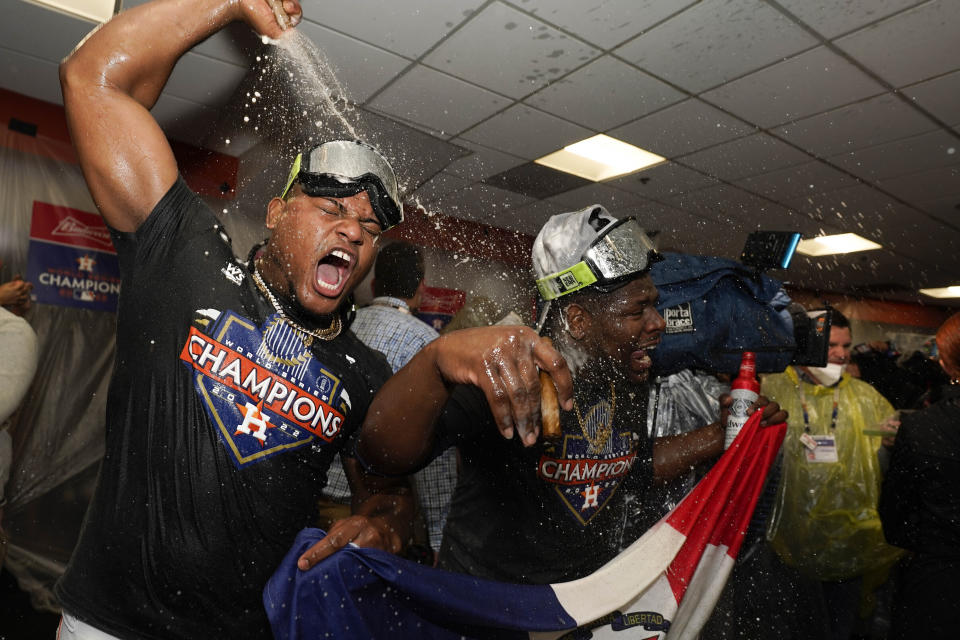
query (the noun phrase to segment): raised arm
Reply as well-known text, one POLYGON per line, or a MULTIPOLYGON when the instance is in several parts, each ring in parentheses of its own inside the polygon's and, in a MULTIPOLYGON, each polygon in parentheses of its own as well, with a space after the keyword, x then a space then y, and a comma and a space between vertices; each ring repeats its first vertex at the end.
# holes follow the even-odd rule
POLYGON ((368 413, 361 436, 358 450, 364 461, 379 473, 396 474, 407 473, 430 453, 434 437, 434 425, 455 384, 469 384, 482 388, 502 436, 512 438, 516 430, 527 447, 536 441, 540 427, 540 393, 539 370, 547 371, 555 380, 561 405, 568 410, 572 409, 572 378, 566 363, 557 350, 528 327, 487 327, 451 332, 430 343, 381 387, 368 413))
MULTIPOLYGON (((283 33, 267 0, 156 0, 123 12, 88 35, 60 66, 60 76, 69 129, 86 180, 94 201, 108 225, 122 231, 135 231, 176 179, 177 165, 167 139, 149 111, 158 98, 177 60, 193 46, 235 20, 244 20, 259 33, 276 38, 283 33)), ((283 7, 295 25, 302 12, 298 0, 283 0, 283 7)))

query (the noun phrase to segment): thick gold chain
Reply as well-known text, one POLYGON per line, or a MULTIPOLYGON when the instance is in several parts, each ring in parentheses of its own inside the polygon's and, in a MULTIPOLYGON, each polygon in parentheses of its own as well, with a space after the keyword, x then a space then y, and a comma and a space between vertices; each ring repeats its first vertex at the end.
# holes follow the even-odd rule
POLYGON ((606 423, 601 425, 595 436, 590 436, 575 399, 574 404, 575 413, 582 433, 590 445, 589 453, 597 453, 601 452, 612 434, 616 398, 614 385, 611 381, 610 386, 610 409, 606 423))
POLYGON ((329 327, 322 329, 312 330, 305 328, 288 317, 279 303, 273 294, 263 281, 255 264, 252 273, 252 277, 257 287, 269 301, 283 321, 295 330, 314 338, 326 341, 332 340, 338 336, 342 329, 342 323, 338 314, 334 316, 329 327))

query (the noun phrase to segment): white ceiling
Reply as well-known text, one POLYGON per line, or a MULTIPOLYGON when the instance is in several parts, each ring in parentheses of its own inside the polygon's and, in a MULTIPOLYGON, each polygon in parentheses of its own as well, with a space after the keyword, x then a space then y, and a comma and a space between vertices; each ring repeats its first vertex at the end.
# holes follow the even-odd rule
MULTIPOLYGON (((883 244, 883 250, 817 260, 798 256, 790 270, 774 276, 814 289, 918 300, 914 289, 960 283, 960 0, 305 0, 301 32, 323 49, 335 69, 358 122, 395 122, 371 136, 390 150, 415 199, 429 210, 533 234, 549 215, 599 202, 618 215, 637 215, 664 248, 737 258, 749 230, 798 230, 808 235, 852 231, 883 244), (487 178, 601 131, 665 156, 669 162, 640 173, 539 198, 483 183, 487 178), (409 139, 416 139, 416 153, 399 152, 409 139)), ((269 51, 239 25, 204 42, 181 60, 154 112, 172 136, 238 155, 256 143, 256 133, 236 127, 240 89, 249 88, 256 55, 269 51), (234 134, 225 133, 224 114, 230 112, 234 134)), ((0 87, 60 104, 57 63, 91 28, 90 23, 19 0, 0 0, 0 87)))

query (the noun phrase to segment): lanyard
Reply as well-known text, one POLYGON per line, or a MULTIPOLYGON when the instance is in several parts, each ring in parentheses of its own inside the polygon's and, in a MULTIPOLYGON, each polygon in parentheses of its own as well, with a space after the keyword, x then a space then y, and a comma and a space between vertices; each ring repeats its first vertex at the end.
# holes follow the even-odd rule
MULTIPOLYGON (((804 423, 804 430, 807 434, 811 432, 809 420, 808 407, 802 381, 798 381, 796 387, 801 403, 802 412, 804 423)), ((834 389, 830 428, 833 432, 836 427, 838 414, 839 388, 839 381, 834 389)))

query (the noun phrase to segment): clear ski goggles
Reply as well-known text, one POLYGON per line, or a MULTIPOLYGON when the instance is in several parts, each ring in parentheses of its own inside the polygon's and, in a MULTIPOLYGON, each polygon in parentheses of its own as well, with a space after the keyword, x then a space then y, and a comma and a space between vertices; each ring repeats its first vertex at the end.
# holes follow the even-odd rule
POLYGON ((340 198, 349 197, 364 191, 368 193, 373 210, 384 231, 403 221, 403 210, 400 201, 395 173, 386 159, 372 147, 362 142, 339 140, 324 143, 298 155, 294 162, 281 198, 286 197, 294 183, 298 182, 306 195, 340 198))
POLYGON ((604 229, 584 253, 580 262, 564 270, 544 277, 537 280, 537 287, 543 299, 548 301, 592 285, 601 291, 610 292, 648 270, 653 263, 662 259, 651 241, 632 216, 618 221, 604 229))

